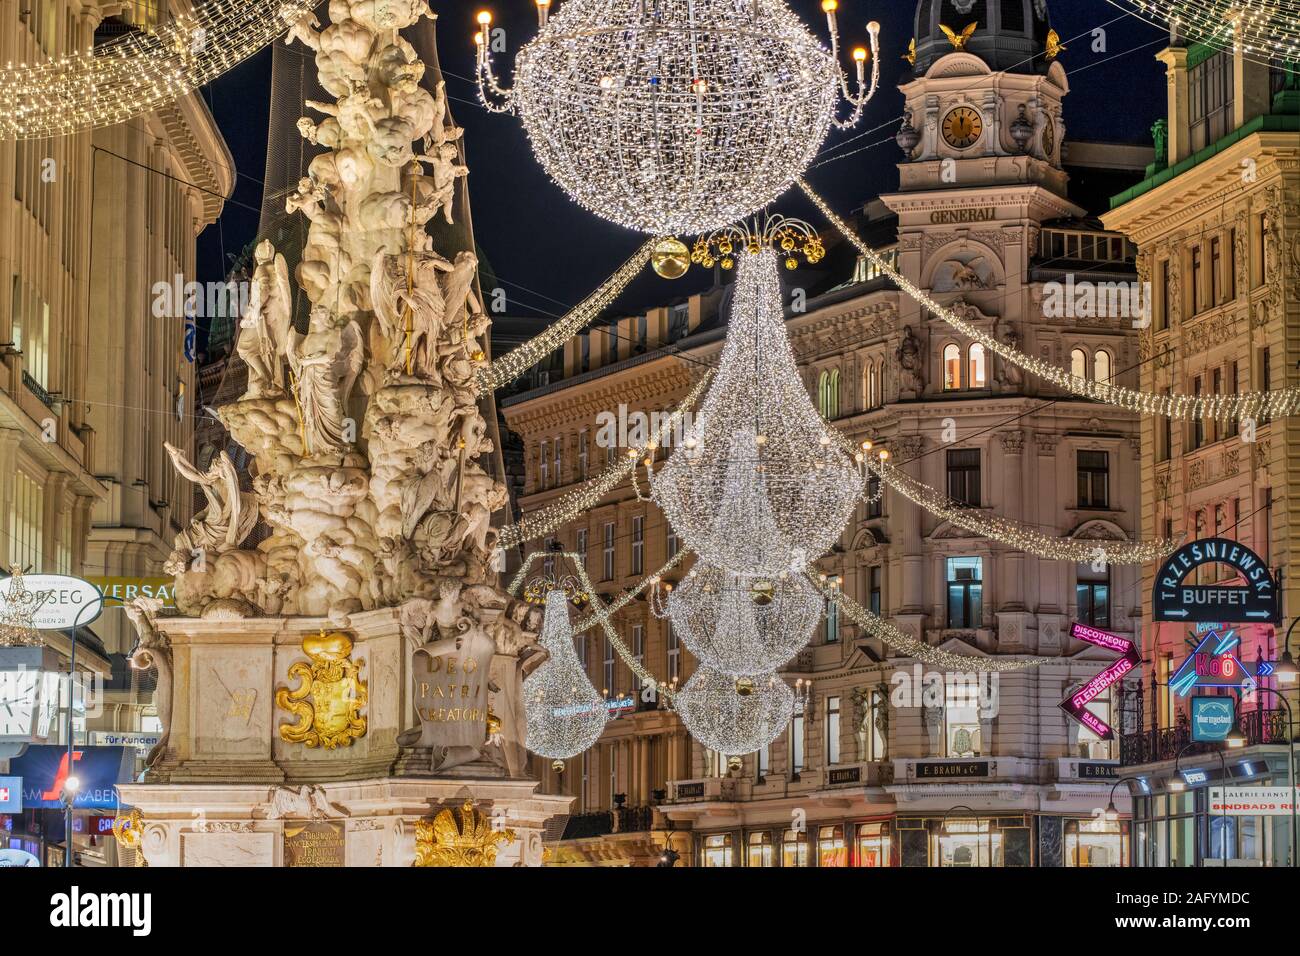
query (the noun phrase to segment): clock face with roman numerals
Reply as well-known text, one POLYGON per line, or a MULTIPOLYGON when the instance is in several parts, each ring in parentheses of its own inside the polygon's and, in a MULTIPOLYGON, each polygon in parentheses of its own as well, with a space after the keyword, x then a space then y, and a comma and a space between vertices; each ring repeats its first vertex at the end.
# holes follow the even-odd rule
POLYGON ((964 149, 976 142, 982 134, 983 122, 978 111, 968 106, 959 106, 948 112, 942 123, 942 131, 945 141, 953 148, 964 149))

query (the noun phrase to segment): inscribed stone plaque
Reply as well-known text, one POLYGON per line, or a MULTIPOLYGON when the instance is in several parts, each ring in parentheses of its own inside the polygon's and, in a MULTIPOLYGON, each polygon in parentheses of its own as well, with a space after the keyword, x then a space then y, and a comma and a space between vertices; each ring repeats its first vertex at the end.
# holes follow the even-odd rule
POLYGON ((345 863, 345 837, 343 823, 316 821, 311 823, 299 825, 286 825, 284 829, 284 865, 290 867, 314 866, 319 867, 343 867, 345 863))

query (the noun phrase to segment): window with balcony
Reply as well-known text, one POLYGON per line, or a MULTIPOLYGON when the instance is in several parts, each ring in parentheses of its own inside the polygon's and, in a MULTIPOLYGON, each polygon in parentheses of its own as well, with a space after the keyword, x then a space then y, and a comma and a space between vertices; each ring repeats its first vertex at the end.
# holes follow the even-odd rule
POLYGON ((1078 507, 1082 509, 1109 509, 1109 457, 1107 451, 1081 450, 1077 451, 1077 495, 1078 507))
POLYGON ((947 601, 948 628, 979 628, 982 623, 982 557, 952 557, 946 559, 947 601))

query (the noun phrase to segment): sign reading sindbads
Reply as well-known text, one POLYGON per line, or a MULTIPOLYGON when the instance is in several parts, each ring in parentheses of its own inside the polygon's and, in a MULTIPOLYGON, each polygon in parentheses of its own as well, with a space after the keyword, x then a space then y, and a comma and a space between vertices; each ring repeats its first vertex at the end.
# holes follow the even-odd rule
POLYGON ((1240 622, 1281 623, 1278 584, 1264 562, 1254 551, 1239 542, 1221 538, 1195 540, 1184 545, 1167 558, 1156 577, 1152 593, 1153 621, 1202 622, 1240 622), (1208 564, 1225 564, 1237 570, 1246 583, 1242 585, 1200 585, 1183 583, 1196 568, 1208 564))

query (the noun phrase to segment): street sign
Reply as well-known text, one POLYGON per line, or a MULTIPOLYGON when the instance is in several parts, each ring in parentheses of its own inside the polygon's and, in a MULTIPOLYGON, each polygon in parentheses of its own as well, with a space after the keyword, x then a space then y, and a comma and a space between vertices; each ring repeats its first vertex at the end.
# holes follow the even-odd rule
POLYGON ((1277 584, 1262 558, 1243 544, 1222 537, 1191 541, 1166 558, 1155 578, 1152 594, 1153 621, 1282 623, 1277 584), (1236 569, 1245 583, 1241 585, 1184 585, 1183 581, 1198 567, 1207 564, 1223 564, 1236 569))
POLYGON ((1122 656, 1092 678, 1081 688, 1061 701, 1059 706, 1072 718, 1089 729, 1101 739, 1109 740, 1114 738, 1114 730, 1094 713, 1087 708, 1087 704, 1098 697, 1139 664, 1142 659, 1132 640, 1076 622, 1071 625, 1071 637, 1117 652, 1122 656))

